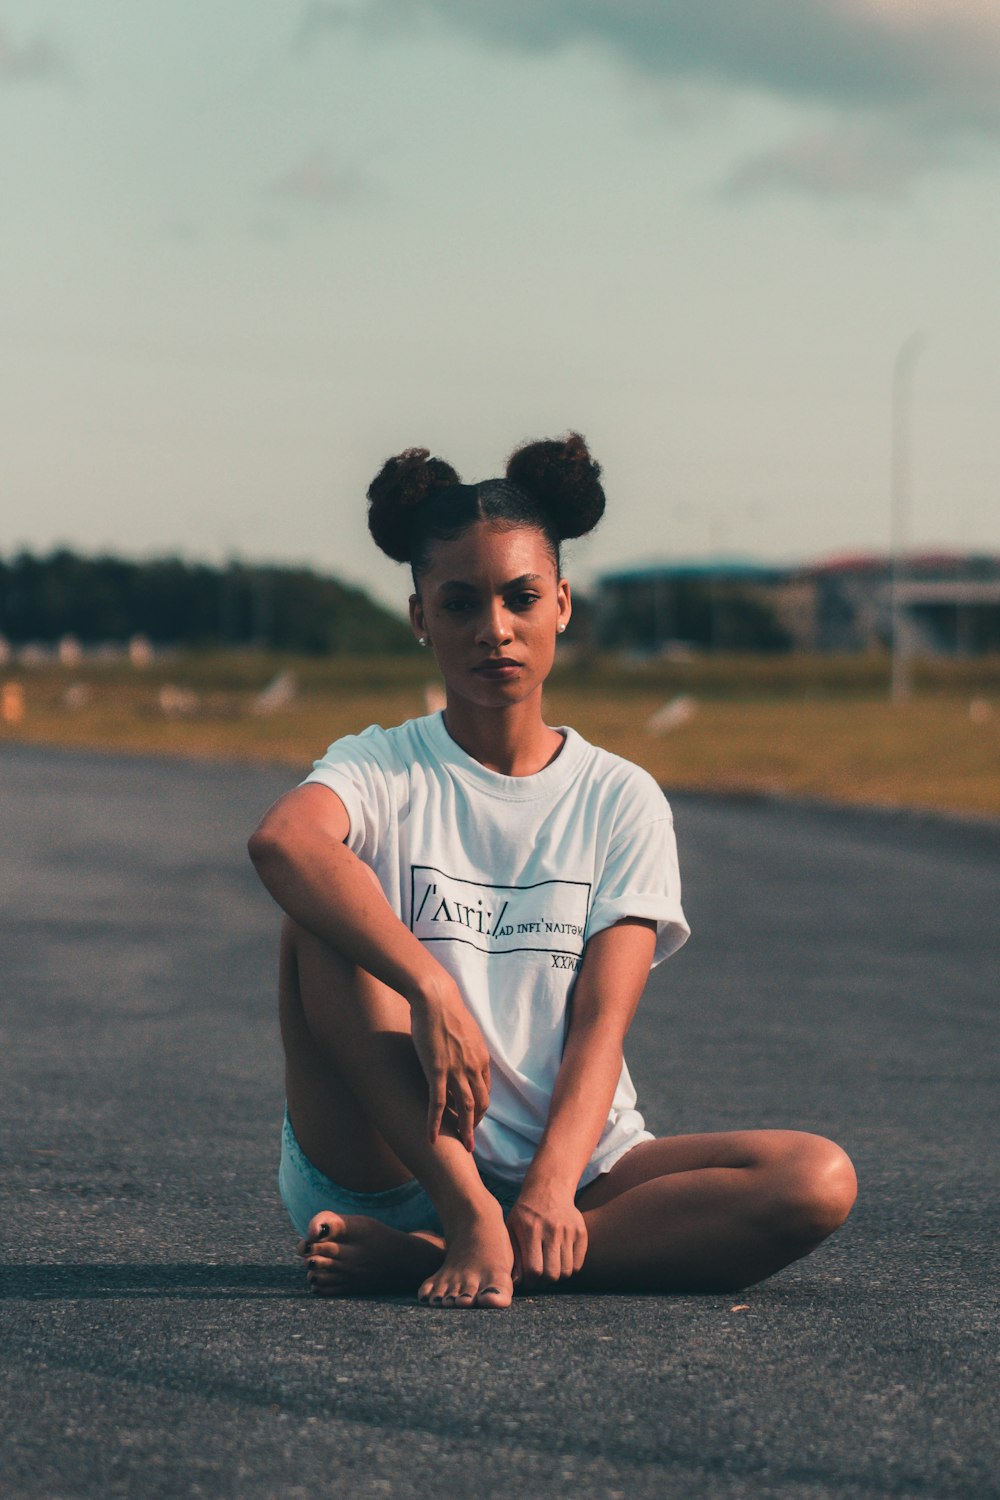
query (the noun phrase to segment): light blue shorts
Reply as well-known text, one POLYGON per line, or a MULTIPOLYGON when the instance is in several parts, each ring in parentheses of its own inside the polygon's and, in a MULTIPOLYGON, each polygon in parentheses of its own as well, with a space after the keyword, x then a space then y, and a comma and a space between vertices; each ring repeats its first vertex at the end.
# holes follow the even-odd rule
MULTIPOLYGON (((342 1215, 353 1214, 372 1217, 391 1227, 408 1232, 419 1230, 442 1234, 442 1228, 438 1215, 426 1191, 415 1178, 389 1190, 373 1193, 355 1192, 340 1186, 318 1169, 305 1155, 294 1133, 286 1107, 284 1116, 278 1181, 281 1197, 297 1232, 304 1236, 310 1220, 320 1211, 329 1210, 342 1215)), ((521 1185, 502 1179, 479 1164, 479 1172, 485 1186, 500 1203, 506 1217, 517 1198, 521 1185)))

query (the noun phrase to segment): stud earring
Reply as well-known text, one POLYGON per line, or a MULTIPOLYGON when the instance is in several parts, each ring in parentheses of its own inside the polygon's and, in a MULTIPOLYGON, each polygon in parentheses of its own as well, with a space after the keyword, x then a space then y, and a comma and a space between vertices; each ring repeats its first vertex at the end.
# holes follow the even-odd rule
POLYGON ((565 631, 566 627, 565 623, 560 622, 557 626, 557 631, 560 635, 565 631))
POLYGON ((425 636, 418 637, 418 644, 422 647, 427 647, 429 643, 429 638, 425 636))

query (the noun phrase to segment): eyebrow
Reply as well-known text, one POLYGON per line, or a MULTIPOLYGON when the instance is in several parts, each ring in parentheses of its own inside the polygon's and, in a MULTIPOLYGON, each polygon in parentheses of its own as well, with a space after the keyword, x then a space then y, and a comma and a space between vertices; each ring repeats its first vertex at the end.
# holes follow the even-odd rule
MULTIPOLYGON (((544 581, 542 575, 534 573, 526 573, 501 585, 501 592, 508 592, 531 583, 544 581)), ((469 593, 479 593, 478 588, 464 580, 449 580, 439 586, 439 591, 454 590, 469 593)))

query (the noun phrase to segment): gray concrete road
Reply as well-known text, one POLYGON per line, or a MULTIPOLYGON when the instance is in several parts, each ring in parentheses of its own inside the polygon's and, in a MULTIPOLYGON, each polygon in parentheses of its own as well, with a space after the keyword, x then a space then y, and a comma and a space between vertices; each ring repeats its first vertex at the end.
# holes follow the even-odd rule
POLYGON ((4 1497, 427 1497, 796 1497, 984 1497, 997 1494, 996 1409, 990 1370, 996 1337, 996 1036, 1000 830, 907 817, 675 799, 693 942, 654 975, 631 1037, 630 1058, 651 1125, 661 1132, 792 1124, 834 1135, 857 1159, 863 1195, 847 1228, 814 1256, 741 1297, 534 1297, 505 1314, 434 1312, 400 1299, 319 1303, 303 1291, 274 1183, 281 1087, 273 1003, 276 915, 245 861, 244 840, 257 815, 292 779, 276 770, 6 748, 0 755, 0 879, 4 916, 2 1041, 3 1439, 0 1491, 4 1497))

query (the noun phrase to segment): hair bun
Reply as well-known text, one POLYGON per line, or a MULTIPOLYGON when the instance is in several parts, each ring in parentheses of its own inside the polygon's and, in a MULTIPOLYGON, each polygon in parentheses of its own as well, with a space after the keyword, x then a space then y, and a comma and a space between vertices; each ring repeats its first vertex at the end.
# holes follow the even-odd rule
POLYGON ((368 524, 371 535, 380 549, 397 562, 410 561, 410 542, 415 509, 433 492, 459 483, 458 473, 443 460, 431 457, 427 448, 411 448, 387 460, 368 488, 367 497, 369 501, 368 524))
POLYGON ((572 431, 564 439, 544 440, 524 445, 512 454, 507 464, 506 475, 510 481, 528 494, 551 518, 560 540, 585 535, 597 525, 605 509, 605 495, 600 482, 601 468, 591 457, 584 438, 572 431))

